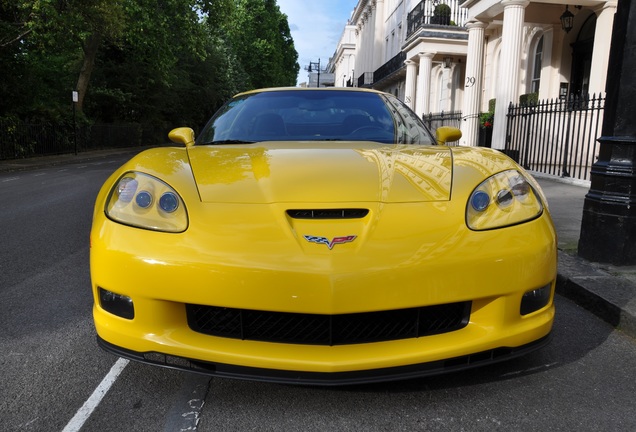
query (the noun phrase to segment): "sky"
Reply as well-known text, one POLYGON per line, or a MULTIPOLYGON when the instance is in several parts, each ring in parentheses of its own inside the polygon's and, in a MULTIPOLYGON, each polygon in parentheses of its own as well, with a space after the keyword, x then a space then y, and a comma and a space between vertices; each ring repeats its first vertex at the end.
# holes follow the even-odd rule
POLYGON ((311 63, 316 63, 320 60, 321 69, 325 69, 330 57, 334 54, 341 36, 354 8, 359 0, 316 0, 312 1, 298 0, 276 0, 281 12, 287 15, 292 38, 298 54, 298 61, 300 68, 297 83, 308 82, 308 72, 304 69, 311 63))

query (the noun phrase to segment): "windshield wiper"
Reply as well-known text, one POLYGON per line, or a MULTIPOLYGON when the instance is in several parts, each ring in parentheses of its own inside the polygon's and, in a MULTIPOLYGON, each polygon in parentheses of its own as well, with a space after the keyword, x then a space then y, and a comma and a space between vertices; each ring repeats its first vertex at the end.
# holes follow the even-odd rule
POLYGON ((222 145, 241 144, 252 144, 256 142, 257 141, 250 141, 242 140, 231 139, 227 140, 223 140, 208 142, 204 144, 209 145, 222 145))

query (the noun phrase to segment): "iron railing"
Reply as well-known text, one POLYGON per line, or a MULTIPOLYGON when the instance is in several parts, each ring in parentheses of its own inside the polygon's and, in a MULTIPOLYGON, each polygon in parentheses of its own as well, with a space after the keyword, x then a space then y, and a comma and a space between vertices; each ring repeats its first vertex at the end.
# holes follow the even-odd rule
MULTIPOLYGON (((527 169, 551 175, 569 177, 589 181, 591 167, 596 159, 599 148, 597 139, 600 135, 605 99, 601 94, 590 97, 582 97, 560 100, 540 101, 533 105, 516 105, 510 104, 507 119, 505 152, 527 169)), ((72 124, 28 124, 15 121, 0 120, 0 160, 14 159, 45 155, 69 153, 103 148, 134 147, 155 140, 145 136, 141 124, 99 124, 74 128, 72 124)), ((423 120, 432 132, 440 126, 451 126, 460 128, 463 118, 461 112, 442 112, 423 116, 423 120)))
POLYGON ((399 70, 405 67, 404 63, 406 59, 406 52, 402 51, 384 64, 373 73, 373 83, 379 82, 381 80, 389 76, 399 70))
POLYGON ((63 154, 96 149, 140 146, 142 142, 142 126, 138 124, 98 124, 74 127, 73 124, 56 124, 46 123, 40 124, 26 123, 10 120, 0 120, 0 160, 6 160, 58 154, 63 154))
POLYGON ((360 87, 370 88, 372 86, 373 82, 373 72, 363 72, 358 78, 358 82, 357 86, 360 87))
POLYGON ((516 105, 510 104, 507 116, 506 143, 505 152, 527 169, 547 174, 584 180, 590 180, 590 170, 597 157, 599 148, 597 141, 600 134, 604 109, 605 97, 598 95, 571 98, 566 100, 555 100, 541 101, 534 105, 516 105))
POLYGON ((417 30, 423 27, 432 25, 447 26, 464 26, 467 20, 467 9, 459 7, 462 2, 456 0, 423 0, 415 6, 407 16, 407 38, 413 34, 417 30))
POLYGON ((461 123, 463 119, 461 111, 457 111, 453 112, 449 112, 433 113, 427 114, 423 116, 423 121, 433 133, 438 127, 445 126, 450 126, 458 128, 461 128, 461 123))

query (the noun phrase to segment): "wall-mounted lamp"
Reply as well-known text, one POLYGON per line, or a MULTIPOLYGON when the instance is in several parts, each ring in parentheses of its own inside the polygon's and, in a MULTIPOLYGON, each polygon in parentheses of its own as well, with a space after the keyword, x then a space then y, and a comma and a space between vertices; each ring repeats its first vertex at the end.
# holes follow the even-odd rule
POLYGON ((562 15, 560 16, 561 26, 562 24, 562 28, 567 34, 573 28, 574 16, 569 10, 568 4, 567 6, 566 4, 566 9, 562 15))
POLYGON ((443 64, 444 68, 450 68, 452 63, 453 59, 452 57, 444 57, 443 60, 443 64))

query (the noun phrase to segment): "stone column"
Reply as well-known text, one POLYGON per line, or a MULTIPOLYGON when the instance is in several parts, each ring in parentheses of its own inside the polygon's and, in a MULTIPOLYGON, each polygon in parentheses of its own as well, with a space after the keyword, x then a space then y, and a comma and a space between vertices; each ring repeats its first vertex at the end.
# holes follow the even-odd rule
POLYGON ((465 80, 462 109, 464 120, 461 125, 462 133, 460 144, 466 146, 475 146, 478 144, 479 128, 479 115, 482 93, 484 49, 484 35, 487 24, 479 21, 471 21, 466 24, 468 31, 468 42, 465 80))
POLYGON ((510 102, 517 103, 519 92, 519 76, 521 53, 521 46, 526 5, 530 4, 528 0, 502 0, 501 3, 504 7, 502 39, 499 69, 497 75, 496 103, 493 132, 492 147, 498 149, 505 149, 506 116, 510 102))
POLYGON ((415 112, 421 119, 424 114, 428 114, 430 109, 429 107, 431 79, 432 61, 435 54, 433 53, 419 53, 419 72, 417 82, 415 112))
POLYGON ((629 1, 619 1, 614 19, 606 89, 607 95, 599 155, 591 170, 591 187, 585 198, 578 252, 580 256, 591 261, 622 265, 636 265, 636 123, 633 116, 636 111, 636 36, 636 3, 629 1))
POLYGON ((611 37, 614 18, 617 1, 607 1, 599 10, 595 10, 597 17, 590 78, 589 89, 590 95, 595 94, 597 95, 605 90, 607 76, 609 57, 609 52, 606 48, 609 44, 611 37))
POLYGON ((374 8, 374 41, 373 68, 369 71, 373 72, 383 64, 384 34, 383 28, 384 18, 384 0, 376 0, 374 8))
POLYGON ((368 6, 367 28, 368 28, 367 42, 368 44, 366 48, 367 60, 367 66, 364 72, 372 72, 374 69, 375 60, 374 56, 375 34, 375 17, 376 11, 374 2, 370 2, 368 6))
POLYGON ((405 98, 404 102, 409 108, 414 109, 415 107, 415 86, 416 74, 417 66, 415 62, 411 60, 406 60, 405 63, 407 67, 406 75, 405 90, 405 98))

